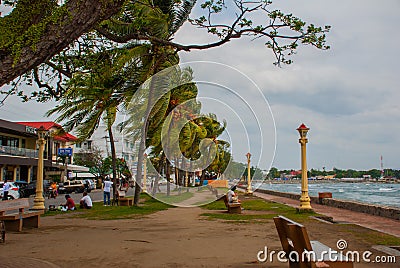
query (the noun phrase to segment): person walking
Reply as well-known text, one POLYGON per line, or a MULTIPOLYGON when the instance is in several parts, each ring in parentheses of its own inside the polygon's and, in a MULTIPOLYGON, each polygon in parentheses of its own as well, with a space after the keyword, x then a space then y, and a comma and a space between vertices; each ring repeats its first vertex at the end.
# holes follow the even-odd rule
POLYGON ((1 200, 8 200, 8 193, 10 188, 10 184, 6 181, 8 180, 6 178, 3 186, 3 199, 1 200))
POLYGON ((111 182, 109 178, 106 178, 103 184, 103 190, 104 202, 104 206, 110 205, 111 204, 110 200, 110 196, 111 188, 113 184, 113 182, 111 182))

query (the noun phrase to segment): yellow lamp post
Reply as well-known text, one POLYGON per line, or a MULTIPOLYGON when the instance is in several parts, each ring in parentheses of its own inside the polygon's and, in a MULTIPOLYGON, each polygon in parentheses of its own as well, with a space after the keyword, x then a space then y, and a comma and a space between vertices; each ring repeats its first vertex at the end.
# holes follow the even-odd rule
POLYGON ((45 139, 47 132, 43 126, 42 126, 37 130, 38 138, 37 143, 39 146, 38 164, 37 177, 36 188, 36 192, 34 200, 34 204, 32 208, 34 210, 43 210, 45 209, 43 193, 43 176, 44 166, 43 162, 44 158, 43 153, 44 155, 44 147, 46 143, 46 139, 45 139))
POLYGON ((312 208, 310 204, 310 198, 308 194, 308 179, 307 170, 306 149, 306 145, 308 141, 307 136, 307 134, 309 130, 304 124, 301 124, 299 128, 297 128, 298 133, 299 131, 300 137, 299 142, 301 145, 301 168, 302 172, 301 185, 301 190, 300 205, 299 210, 312 210, 312 208))
POLYGON ((247 183, 248 185, 246 190, 245 195, 252 195, 253 193, 251 184, 251 180, 250 163, 250 159, 251 155, 249 152, 246 154, 247 160, 247 168, 248 172, 247 177, 247 183))
POLYGON ((143 181, 143 189, 142 187, 143 193, 147 193, 147 187, 146 182, 147 184, 146 180, 147 174, 146 175, 147 171, 146 165, 147 163, 147 156, 148 156, 145 152, 144 154, 144 158, 143 162, 144 166, 144 169, 143 174, 144 172, 143 181))

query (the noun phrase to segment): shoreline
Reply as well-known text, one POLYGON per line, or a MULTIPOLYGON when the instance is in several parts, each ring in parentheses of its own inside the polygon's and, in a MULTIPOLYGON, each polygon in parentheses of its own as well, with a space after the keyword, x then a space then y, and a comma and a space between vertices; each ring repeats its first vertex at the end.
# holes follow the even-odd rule
MULTIPOLYGON (((383 217, 392 219, 396 220, 400 220, 400 208, 388 206, 370 204, 359 202, 342 200, 331 198, 319 198, 315 196, 310 196, 311 203, 348 210, 358 212, 365 213, 371 215, 383 217)), ((288 198, 295 200, 299 200, 301 195, 292 193, 282 192, 277 191, 260 189, 256 189, 255 192, 263 193, 271 195, 283 197, 288 198)))
MULTIPOLYGON (((352 180, 348 179, 342 180, 343 179, 327 180, 310 180, 309 178, 308 183, 310 184, 325 183, 329 184, 340 183, 363 183, 384 184, 400 184, 400 181, 381 181, 361 180, 352 180)), ((252 180, 252 184, 267 184, 265 183, 272 184, 301 184, 301 179, 297 179, 299 180, 252 180)))

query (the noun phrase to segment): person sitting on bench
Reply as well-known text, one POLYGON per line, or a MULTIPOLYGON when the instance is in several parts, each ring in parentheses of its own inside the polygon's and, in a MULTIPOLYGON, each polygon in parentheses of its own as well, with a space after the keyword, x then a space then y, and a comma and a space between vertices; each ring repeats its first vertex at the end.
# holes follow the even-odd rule
POLYGON ((92 201, 90 197, 85 190, 83 193, 83 196, 80 201, 80 208, 89 209, 93 208, 92 207, 92 201))
POLYGON ((227 194, 229 204, 230 203, 240 203, 240 201, 234 191, 236 190, 236 185, 234 186, 229 190, 227 194))

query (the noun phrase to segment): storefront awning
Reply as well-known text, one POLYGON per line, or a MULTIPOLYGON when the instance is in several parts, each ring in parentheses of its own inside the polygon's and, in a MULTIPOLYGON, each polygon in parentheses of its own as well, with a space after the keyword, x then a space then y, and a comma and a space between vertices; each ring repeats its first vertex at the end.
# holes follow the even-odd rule
MULTIPOLYGON (((69 164, 67 166, 68 171, 73 171, 88 172, 89 170, 89 168, 87 167, 77 165, 69 164)), ((53 164, 52 166, 60 169, 64 169, 65 168, 63 164, 53 162, 53 164)))

